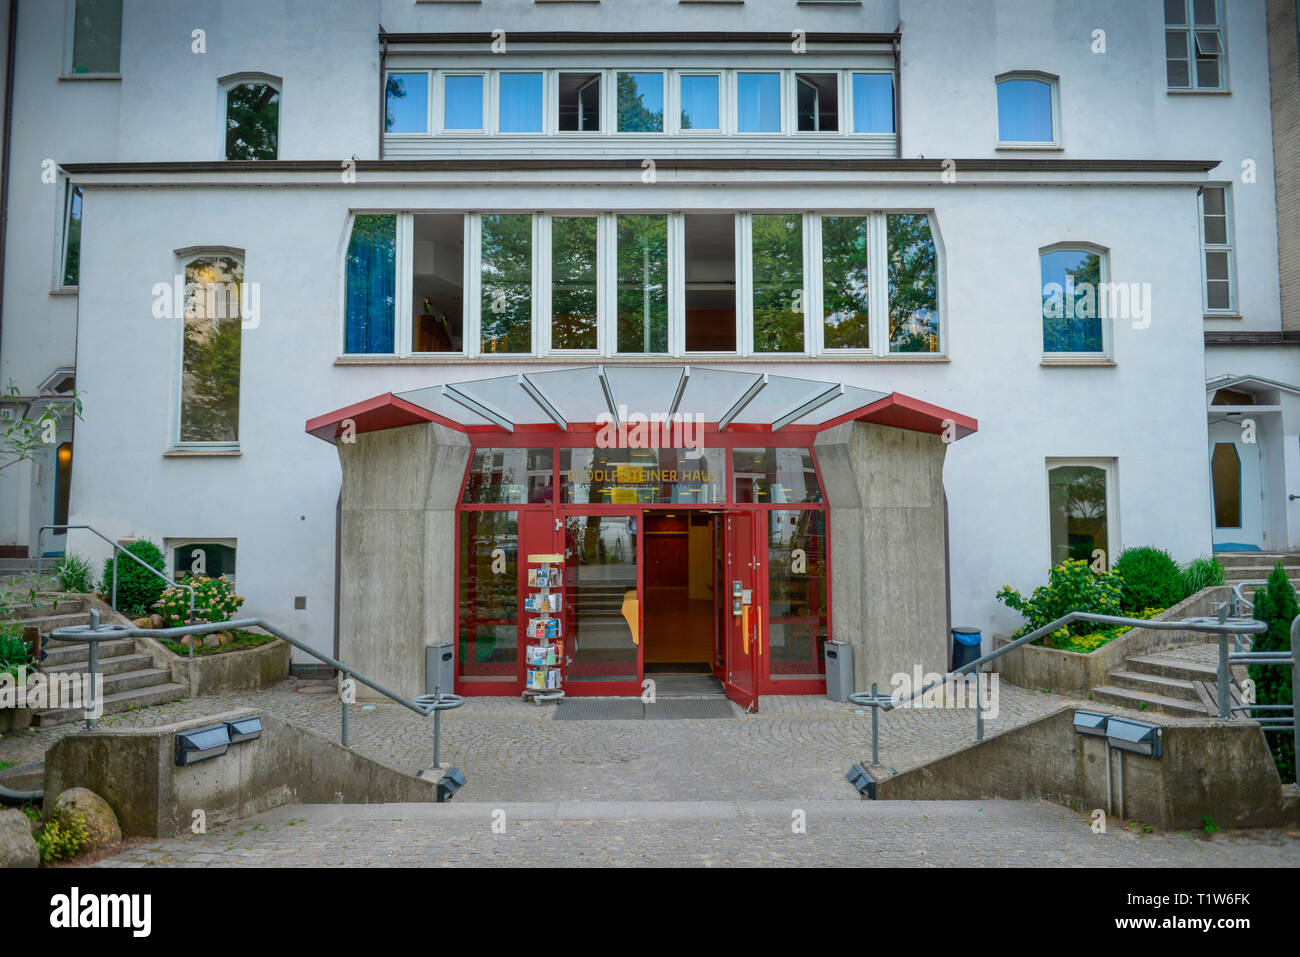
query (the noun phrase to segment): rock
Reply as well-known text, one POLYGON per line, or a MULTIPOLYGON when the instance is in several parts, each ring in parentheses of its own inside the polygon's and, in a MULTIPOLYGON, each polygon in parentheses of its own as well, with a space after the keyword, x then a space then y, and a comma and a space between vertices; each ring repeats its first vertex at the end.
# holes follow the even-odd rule
POLYGON ((146 616, 132 620, 133 626, 137 628, 148 629, 152 628, 153 626, 151 617, 146 616))
POLYGON ((164 628, 165 624, 165 621, 162 615, 157 613, 150 615, 151 626, 156 629, 164 628))
POLYGON ((221 643, 216 634, 209 634, 203 638, 202 642, 205 647, 211 648, 215 648, 219 647, 221 643))
POLYGON ((216 634, 220 645, 223 647, 235 642, 235 637, 232 633, 223 631, 216 634))
POLYGON ((56 800, 53 811, 53 819, 63 827, 73 826, 74 814, 83 817, 87 840, 81 851, 91 851, 114 845, 122 840, 122 833, 116 815, 108 803, 87 788, 75 787, 62 792, 56 800))
POLYGON ((0 810, 0 868, 27 868, 38 867, 40 863, 39 851, 32 835, 29 819, 21 811, 10 809, 0 810))

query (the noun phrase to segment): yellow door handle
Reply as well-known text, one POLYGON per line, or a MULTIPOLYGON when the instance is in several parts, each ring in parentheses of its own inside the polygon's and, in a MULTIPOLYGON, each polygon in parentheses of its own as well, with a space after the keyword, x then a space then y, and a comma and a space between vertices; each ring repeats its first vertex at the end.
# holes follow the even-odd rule
POLYGON ((756 608, 756 630, 755 655, 761 654, 762 628, 762 620, 761 609, 756 608))
POLYGON ((744 654, 749 654, 750 650, 749 641, 749 606, 744 604, 742 612, 742 645, 744 654))

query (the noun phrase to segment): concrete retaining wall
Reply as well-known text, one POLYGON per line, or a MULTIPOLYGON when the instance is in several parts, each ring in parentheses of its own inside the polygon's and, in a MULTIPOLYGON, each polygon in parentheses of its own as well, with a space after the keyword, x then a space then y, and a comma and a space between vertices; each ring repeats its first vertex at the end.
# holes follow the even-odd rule
MULTIPOLYGON (((1155 720, 1163 729, 1164 757, 1157 759, 1112 751, 1113 796, 1111 804, 1116 814, 1120 812, 1119 764, 1123 764, 1122 816, 1169 829, 1201 828, 1203 815, 1222 827, 1292 826, 1300 822, 1300 806, 1293 788, 1284 789, 1259 726, 1251 722, 1183 721, 1171 723, 1155 720)), ((962 800, 1039 798, 1083 809, 1107 808, 1105 740, 1078 734, 1073 727, 1074 707, 1068 707, 935 761, 877 782, 877 800, 962 800)))
POLYGON ((86 787, 103 797, 115 811, 125 835, 165 836, 189 830, 195 809, 203 810, 208 826, 290 803, 386 803, 435 801, 437 793, 429 781, 397 772, 269 714, 251 709, 238 710, 153 728, 107 728, 70 735, 55 743, 46 754, 44 783, 46 815, 61 792, 75 786, 86 787), (174 766, 175 733, 250 715, 260 715, 264 731, 259 739, 231 746, 226 755, 188 767, 174 766))
POLYGON ((172 682, 188 686, 191 697, 265 688, 286 680, 289 673, 291 646, 279 640, 248 649, 193 657, 178 655, 151 638, 137 638, 137 646, 152 657, 155 667, 168 668, 172 682))

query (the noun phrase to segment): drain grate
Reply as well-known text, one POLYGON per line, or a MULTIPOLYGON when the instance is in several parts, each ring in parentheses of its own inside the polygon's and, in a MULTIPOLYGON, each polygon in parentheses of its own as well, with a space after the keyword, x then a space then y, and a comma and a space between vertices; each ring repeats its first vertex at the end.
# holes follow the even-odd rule
POLYGON ((564 698, 557 706, 553 720, 643 720, 645 707, 639 698, 564 698))
POLYGON ((736 712, 728 699, 716 698, 661 698, 654 703, 645 705, 645 716, 647 720, 696 719, 730 719, 736 717, 736 712))

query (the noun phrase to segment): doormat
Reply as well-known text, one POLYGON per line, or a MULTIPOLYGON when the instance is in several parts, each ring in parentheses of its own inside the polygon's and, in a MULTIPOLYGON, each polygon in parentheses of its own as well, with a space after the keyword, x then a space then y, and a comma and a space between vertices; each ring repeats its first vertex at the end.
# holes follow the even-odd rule
POLYGON ((661 699, 653 704, 645 704, 638 698, 566 698, 557 704, 553 720, 655 720, 736 718, 736 712, 727 698, 679 698, 661 699))

